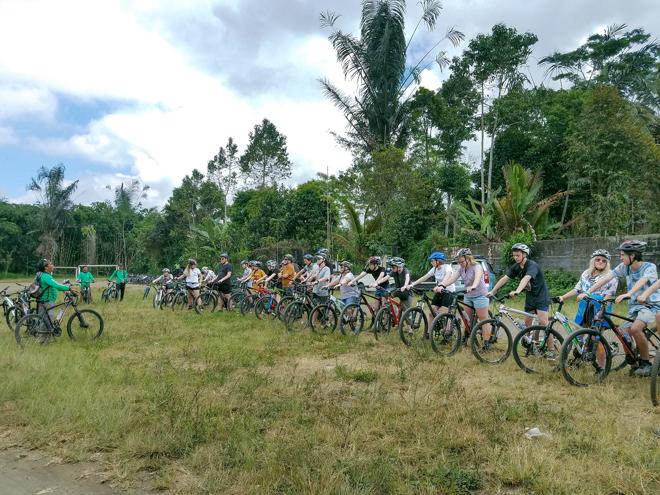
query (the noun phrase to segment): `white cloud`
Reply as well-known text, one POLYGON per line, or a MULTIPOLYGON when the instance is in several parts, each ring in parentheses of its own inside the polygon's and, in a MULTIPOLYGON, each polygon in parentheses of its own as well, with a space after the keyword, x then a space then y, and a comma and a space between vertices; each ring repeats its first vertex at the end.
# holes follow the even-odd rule
POLYGON ((0 84, 0 121, 26 116, 51 121, 57 109, 57 101, 53 94, 46 90, 39 88, 21 87, 13 85, 4 85, 0 84))
POLYGON ((0 125, 0 146, 5 145, 10 145, 17 144, 20 140, 12 128, 5 126, 0 125))

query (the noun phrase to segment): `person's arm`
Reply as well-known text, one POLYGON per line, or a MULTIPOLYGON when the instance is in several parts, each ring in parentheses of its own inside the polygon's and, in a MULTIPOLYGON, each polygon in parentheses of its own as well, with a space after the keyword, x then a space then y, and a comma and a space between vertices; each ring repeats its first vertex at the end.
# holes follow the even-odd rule
POLYGON ((513 297, 520 294, 531 280, 532 279, 532 275, 525 275, 521 280, 518 286, 515 290, 510 292, 508 296, 513 297))
POLYGON ((364 271, 361 272, 361 273, 354 277, 354 278, 351 285, 353 285, 357 284, 358 281, 367 275, 368 274, 364 271))
POLYGON ((93 283, 95 280, 94 276, 90 273, 90 283, 93 283))
POLYGON ((585 291, 585 294, 590 295, 597 290, 603 286, 615 277, 616 275, 614 271, 613 271, 603 277, 595 283, 589 289, 585 291))
MULTIPOLYGON (((405 284, 402 288, 403 289, 410 289, 419 284, 425 281, 432 275, 432 270, 431 272, 427 272, 426 274, 419 278, 415 281, 409 284, 405 284)), ((406 280, 409 280, 409 275, 406 280)))
POLYGON ((508 275, 503 275, 496 283, 492 290, 490 290, 487 294, 487 296, 491 296, 497 293, 498 290, 510 280, 510 279, 508 275))
POLYGON ((370 286, 371 287, 375 287, 384 281, 389 279, 389 274, 384 269, 379 276, 370 286))
MULTIPOLYGON (((446 275, 438 286, 439 288, 443 289, 451 285, 457 281, 460 275, 461 274, 457 271, 452 271, 446 275)), ((436 291, 434 287, 434 291, 436 291)))
POLYGON ((45 277, 43 276, 47 274, 43 274, 42 277, 44 284, 48 286, 56 289, 60 291, 68 291, 72 288, 68 285, 61 284, 55 281, 52 275, 48 274, 45 277))
POLYGON ((645 303, 652 294, 659 290, 660 290, 660 279, 659 279, 643 292, 637 299, 638 302, 645 303))
POLYGON ((409 287, 410 283, 410 272, 406 270, 406 272, 403 286, 401 288, 402 291, 407 291, 409 287))
POLYGON ((118 278, 117 277, 117 270, 114 270, 113 272, 107 280, 110 282, 114 279, 118 278))
POLYGON ((228 271, 226 275, 215 282, 218 283, 220 283, 219 284, 231 278, 232 274, 232 271, 228 271))

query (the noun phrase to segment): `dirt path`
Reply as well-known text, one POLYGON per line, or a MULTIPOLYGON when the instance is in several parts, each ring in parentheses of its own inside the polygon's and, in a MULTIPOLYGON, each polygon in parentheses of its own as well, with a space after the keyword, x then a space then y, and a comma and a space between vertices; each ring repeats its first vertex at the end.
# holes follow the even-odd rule
POLYGON ((26 452, 15 448, 10 448, 5 450, 0 450, 0 495, 44 495, 48 494, 59 495, 114 495, 132 493, 147 493, 140 491, 125 491, 105 485, 101 476, 97 473, 93 464, 57 464, 54 459, 31 451, 26 452))

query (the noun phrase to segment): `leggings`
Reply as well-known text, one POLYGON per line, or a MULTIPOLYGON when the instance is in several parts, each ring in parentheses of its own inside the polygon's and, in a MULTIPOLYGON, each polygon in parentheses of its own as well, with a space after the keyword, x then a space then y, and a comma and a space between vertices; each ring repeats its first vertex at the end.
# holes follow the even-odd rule
POLYGON ((125 291, 126 283, 125 281, 122 282, 118 284, 118 289, 120 293, 120 301, 123 301, 125 291))

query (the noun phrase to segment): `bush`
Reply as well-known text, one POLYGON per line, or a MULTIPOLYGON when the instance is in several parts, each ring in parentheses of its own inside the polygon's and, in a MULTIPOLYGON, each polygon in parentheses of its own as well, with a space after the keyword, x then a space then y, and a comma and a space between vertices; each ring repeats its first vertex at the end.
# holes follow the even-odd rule
POLYGON ((579 278, 580 277, 563 269, 557 270, 548 270, 544 272, 546 282, 550 295, 560 295, 565 293, 572 289, 573 289, 579 278))
POLYGON ((432 229, 425 238, 417 243, 410 252, 409 257, 406 261, 407 266, 413 275, 424 275, 430 268, 429 263, 427 259, 431 252, 440 251, 447 253, 449 245, 449 241, 439 229, 432 229))

